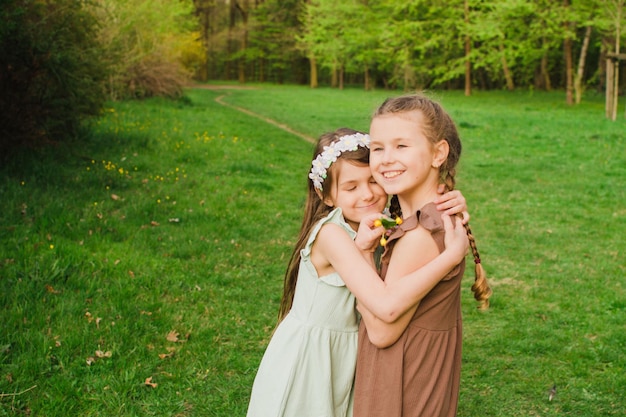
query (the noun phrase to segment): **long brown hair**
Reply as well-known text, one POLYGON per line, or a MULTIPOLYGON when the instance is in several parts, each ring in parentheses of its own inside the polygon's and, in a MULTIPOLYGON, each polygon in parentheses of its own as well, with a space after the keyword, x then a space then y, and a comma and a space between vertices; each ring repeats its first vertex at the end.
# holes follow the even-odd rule
MULTIPOLYGON (((292 306, 298 276, 301 257, 301 250, 305 247, 311 231, 318 221, 330 213, 333 208, 326 205, 323 201, 330 193, 333 187, 335 179, 335 162, 327 169, 327 175, 322 184, 323 191, 316 190, 311 180, 307 180, 307 195, 305 203, 303 219, 298 238, 289 261, 284 280, 283 294, 279 311, 279 323, 286 316, 292 306)), ((332 132, 326 133, 320 136, 313 152, 312 161, 323 152, 325 147, 338 140, 343 136, 362 133, 348 128, 340 128, 332 132)), ((359 147, 354 151, 347 151, 340 154, 338 160, 342 159, 358 165, 369 166, 369 148, 359 147)))
MULTIPOLYGON (((452 119, 439 104, 422 94, 412 94, 387 99, 374 113, 373 118, 386 114, 418 111, 422 113, 424 123, 422 129, 425 136, 433 144, 445 139, 449 146, 449 153, 447 159, 439 168, 440 182, 444 184, 446 192, 455 189, 456 166, 460 158, 462 147, 458 131, 452 119)), ((479 303, 478 309, 487 309, 492 291, 487 281, 474 236, 469 225, 465 226, 475 264, 475 281, 472 287, 474 297, 479 303)), ((391 199, 390 210, 392 217, 402 216, 398 198, 395 194, 391 199)))

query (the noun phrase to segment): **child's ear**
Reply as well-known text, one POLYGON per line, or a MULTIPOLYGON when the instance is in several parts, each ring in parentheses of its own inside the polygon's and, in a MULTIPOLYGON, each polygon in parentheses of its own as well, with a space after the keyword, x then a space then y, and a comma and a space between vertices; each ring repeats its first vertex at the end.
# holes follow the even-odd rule
POLYGON ((437 143, 434 146, 433 158, 432 163, 432 167, 437 168, 444 164, 448 157, 449 151, 449 144, 446 140, 442 140, 437 143))
POLYGON ((316 188, 315 191, 318 196, 322 202, 326 205, 331 208, 334 207, 334 204, 330 196, 324 197, 322 193, 319 189, 316 188))

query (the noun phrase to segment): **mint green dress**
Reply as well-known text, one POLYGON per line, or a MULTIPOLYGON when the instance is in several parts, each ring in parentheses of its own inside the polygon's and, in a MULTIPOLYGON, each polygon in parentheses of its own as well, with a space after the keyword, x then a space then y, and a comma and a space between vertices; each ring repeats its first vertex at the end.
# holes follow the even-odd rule
POLYGON ((357 235, 344 220, 341 209, 337 208, 315 226, 301 255, 299 272, 292 309, 276 329, 264 354, 253 385, 247 417, 352 417, 352 395, 357 351, 358 321, 355 299, 336 272, 319 278, 310 259, 311 248, 322 225, 329 223, 340 225, 353 238, 357 235))

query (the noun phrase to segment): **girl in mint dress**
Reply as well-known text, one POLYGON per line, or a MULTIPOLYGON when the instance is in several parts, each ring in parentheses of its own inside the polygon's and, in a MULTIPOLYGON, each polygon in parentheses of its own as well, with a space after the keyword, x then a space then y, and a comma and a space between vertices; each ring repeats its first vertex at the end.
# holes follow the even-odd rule
MULTIPOLYGON (((314 154, 303 223, 286 275, 278 325, 262 358, 253 386, 247 413, 247 417, 351 417, 353 404, 352 397, 356 363, 359 317, 356 308, 356 297, 375 315, 394 321, 412 306, 420 296, 463 258, 467 250, 467 240, 463 227, 453 228, 450 221, 446 230, 446 250, 435 260, 409 275, 392 288, 381 281, 374 266, 373 253, 384 229, 373 225, 387 205, 387 195, 373 179, 369 167, 369 137, 350 129, 341 129, 321 136, 314 154)), ((465 210, 464 199, 457 211, 465 210)))

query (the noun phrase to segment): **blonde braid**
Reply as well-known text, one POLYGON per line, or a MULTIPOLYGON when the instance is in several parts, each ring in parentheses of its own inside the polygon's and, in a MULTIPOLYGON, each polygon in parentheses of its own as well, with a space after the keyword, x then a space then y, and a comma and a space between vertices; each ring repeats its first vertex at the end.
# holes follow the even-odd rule
MULTIPOLYGON (((479 303, 478 309, 485 310, 489 308, 489 299, 492 294, 492 291, 486 278, 486 274, 481 262, 480 255, 478 251, 475 239, 470 227, 469 224, 464 225, 466 230, 475 264, 475 281, 471 288, 475 298, 479 303)), ((454 189, 455 183, 455 170, 453 169, 442 172, 442 178, 446 191, 450 191, 454 189)))
POLYGON ((477 248, 476 243, 469 224, 466 224, 465 226, 475 264, 475 281, 471 288, 472 292, 474 293, 474 297, 479 303, 478 309, 485 310, 489 308, 489 299, 492 294, 492 291, 486 279, 486 274, 482 265, 479 253, 477 248))

